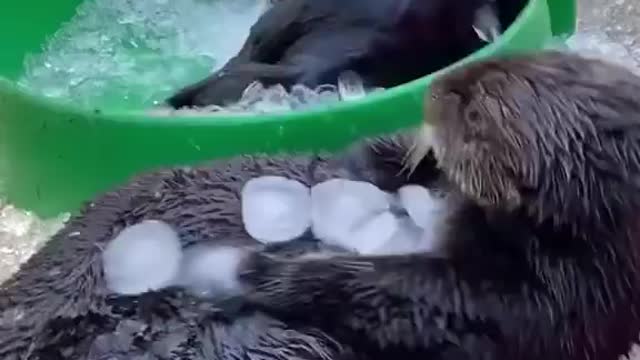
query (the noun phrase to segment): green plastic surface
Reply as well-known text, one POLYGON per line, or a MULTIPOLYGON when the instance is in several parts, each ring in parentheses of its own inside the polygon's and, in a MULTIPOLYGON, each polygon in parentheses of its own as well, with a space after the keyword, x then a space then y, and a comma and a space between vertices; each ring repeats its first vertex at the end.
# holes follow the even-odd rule
MULTIPOLYGON (((50 1, 0 1, 0 42, 2 46, 0 53, 0 187, 2 195, 17 206, 31 210, 43 216, 53 215, 63 211, 75 211, 87 199, 124 181, 135 173, 161 166, 196 163, 214 158, 243 153, 268 152, 294 152, 312 150, 336 150, 361 137, 395 130, 417 124, 421 118, 424 93, 435 74, 354 102, 336 104, 328 109, 258 116, 172 117, 153 117, 141 113, 109 112, 96 113, 57 103, 53 100, 28 94, 16 86, 14 81, 22 73, 25 54, 39 52, 48 37, 73 15, 80 0, 50 1)), ((576 25, 576 0, 531 0, 526 8, 500 39, 454 65, 488 56, 539 49, 553 36, 573 33, 576 25)))

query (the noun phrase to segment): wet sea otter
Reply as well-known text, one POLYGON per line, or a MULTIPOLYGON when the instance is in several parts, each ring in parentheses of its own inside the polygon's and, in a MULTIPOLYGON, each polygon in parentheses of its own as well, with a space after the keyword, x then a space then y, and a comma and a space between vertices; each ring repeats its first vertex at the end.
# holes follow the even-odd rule
POLYGON ((640 330, 640 78, 627 70, 605 63, 559 52, 545 52, 477 63, 454 71, 434 83, 427 116, 433 120, 432 140, 412 152, 418 162, 431 146, 438 165, 460 197, 446 233, 447 255, 420 254, 399 256, 344 256, 307 260, 285 259, 247 250, 236 273, 241 284, 246 302, 288 323, 312 324, 371 359, 407 358, 412 359, 616 359, 627 352, 640 330))
POLYGON ((476 32, 479 28, 485 33, 498 29, 500 24, 509 25, 523 7, 525 0, 337 0, 279 0, 261 16, 251 29, 250 34, 238 54, 220 69, 205 79, 182 89, 168 99, 166 103, 175 108, 215 105, 223 106, 238 100, 245 89, 255 80, 267 85, 280 84, 289 87, 295 84, 303 84, 312 88, 322 84, 335 84, 340 73, 346 70, 356 71, 365 80, 365 86, 390 87, 413 80, 444 67, 470 54, 485 44, 476 32))
POLYGON ((395 355, 410 359, 615 359, 638 336, 640 287, 636 222, 640 199, 636 180, 640 173, 640 150, 635 139, 640 132, 640 78, 618 67, 565 54, 551 52, 467 65, 435 83, 428 116, 435 122, 431 139, 412 151, 413 172, 406 171, 403 161, 411 146, 402 135, 358 145, 344 157, 242 157, 196 169, 172 169, 144 175, 123 188, 100 197, 75 218, 0 288, 0 356, 4 359, 206 359, 386 359, 395 355), (113 297, 106 293, 100 262, 101 248, 122 228, 145 219, 159 219, 176 226, 185 245, 199 241, 254 246, 239 222, 239 193, 243 183, 255 175, 279 174, 310 184, 332 177, 363 178, 391 191, 408 182, 437 187, 451 194, 452 215, 445 256, 424 254, 378 257, 338 257, 299 260, 247 250, 241 273, 245 305, 230 317, 214 305, 175 289, 133 297, 113 297))

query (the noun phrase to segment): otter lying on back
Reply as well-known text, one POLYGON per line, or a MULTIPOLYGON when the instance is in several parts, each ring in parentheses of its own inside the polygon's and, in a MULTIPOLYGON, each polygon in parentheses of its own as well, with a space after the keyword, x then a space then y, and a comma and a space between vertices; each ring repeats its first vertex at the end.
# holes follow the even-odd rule
MULTIPOLYGON (((312 88, 322 84, 335 84, 341 72, 352 69, 362 77, 368 87, 392 87, 418 78, 440 69, 470 54, 485 44, 472 25, 477 22, 483 27, 496 28, 499 24, 495 0, 279 0, 251 27, 250 34, 238 54, 220 69, 205 79, 182 89, 168 99, 166 103, 175 108, 215 105, 223 106, 240 99, 242 93, 253 81, 259 81, 266 85, 281 84, 288 88, 295 84, 303 84, 312 88)), ((500 20, 511 21, 524 2, 519 0, 508 0, 515 5, 505 6, 506 12, 500 16, 500 20)))
POLYGON ((139 176, 128 184, 91 202, 8 280, 0 286, 0 359, 54 359, 127 360, 131 359, 284 360, 300 358, 310 360, 341 360, 358 359, 347 343, 340 343, 317 328, 300 323, 285 323, 261 312, 232 303, 214 304, 174 287, 137 296, 116 296, 108 291, 103 271, 102 255, 107 243, 125 228, 148 219, 164 221, 177 230, 183 246, 215 244, 251 247, 288 257, 333 250, 306 236, 292 243, 274 244, 264 248, 246 233, 241 217, 240 196, 244 184, 250 179, 263 175, 281 175, 311 185, 333 178, 348 178, 373 182, 386 189, 398 188, 405 183, 429 184, 439 176, 433 162, 425 161, 423 170, 410 177, 398 173, 397 165, 402 166, 402 159, 408 148, 405 143, 384 139, 357 145, 341 157, 311 156, 287 157, 243 156, 197 168, 167 169, 139 176))
POLYGON ((413 160, 420 161, 430 148, 453 189, 463 200, 450 219, 449 232, 444 240, 448 247, 446 257, 426 253, 401 256, 342 256, 307 260, 285 259, 247 250, 237 271, 247 303, 286 322, 312 324, 371 359, 546 359, 550 360, 583 359, 613 360, 626 353, 640 330, 640 78, 623 68, 554 51, 481 62, 460 68, 434 82, 426 117, 433 121, 432 141, 415 148, 413 160))

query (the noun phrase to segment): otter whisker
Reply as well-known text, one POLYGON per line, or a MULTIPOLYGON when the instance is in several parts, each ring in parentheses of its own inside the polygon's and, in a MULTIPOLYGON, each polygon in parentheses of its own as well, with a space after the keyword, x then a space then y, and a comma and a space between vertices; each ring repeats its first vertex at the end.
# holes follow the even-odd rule
POLYGON ((416 133, 413 139, 413 142, 403 160, 404 165, 403 170, 408 170, 409 174, 412 174, 420 163, 427 155, 429 151, 433 148, 433 126, 424 123, 416 133))

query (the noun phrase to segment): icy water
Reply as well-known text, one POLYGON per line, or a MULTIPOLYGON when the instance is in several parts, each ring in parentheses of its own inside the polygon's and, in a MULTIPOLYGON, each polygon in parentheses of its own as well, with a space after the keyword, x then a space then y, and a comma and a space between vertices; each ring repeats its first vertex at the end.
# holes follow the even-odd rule
POLYGON ((251 26, 267 7, 267 0, 88 0, 77 9, 77 14, 49 39, 41 54, 33 55, 25 59, 25 72, 19 83, 34 92, 63 101, 69 101, 88 108, 132 109, 147 107, 164 98, 180 87, 197 80, 221 66, 237 53, 248 34, 251 26))
MULTIPOLYGON (((159 103, 180 87, 198 80, 219 68, 238 52, 249 33, 250 27, 267 8, 269 0, 89 0, 79 7, 77 14, 58 31, 45 45, 42 53, 29 56, 25 61, 25 72, 19 81, 21 85, 35 93, 88 108, 107 108, 112 110, 143 109, 159 103)), ((347 73, 343 77, 342 86, 323 85, 313 89, 298 85, 288 93, 280 86, 266 88, 257 83, 250 86, 237 104, 224 108, 210 107, 198 113, 261 113, 297 110, 361 97, 376 89, 363 89, 359 76, 347 73)), ((172 114, 162 107, 151 111, 157 114, 172 114)), ((187 116, 193 112, 181 112, 187 116)))

